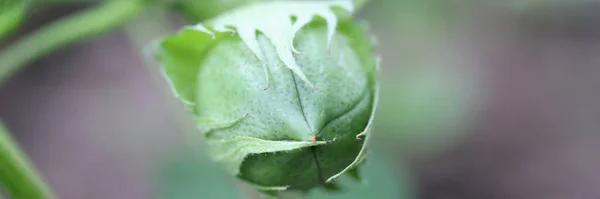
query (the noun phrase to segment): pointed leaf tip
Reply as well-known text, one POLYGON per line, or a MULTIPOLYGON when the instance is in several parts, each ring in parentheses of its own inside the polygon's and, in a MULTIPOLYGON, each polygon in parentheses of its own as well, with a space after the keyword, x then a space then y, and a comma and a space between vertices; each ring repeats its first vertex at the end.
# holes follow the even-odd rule
POLYGON ((307 141, 273 141, 244 136, 239 136, 231 139, 223 140, 207 140, 208 144, 214 146, 209 148, 211 148, 213 157, 216 161, 223 162, 228 171, 238 176, 240 167, 246 157, 252 154, 257 154, 277 152, 288 151, 314 146, 327 144, 327 141, 319 141, 315 142, 307 141))
MULTIPOLYGON (((277 51, 279 59, 303 81, 310 87, 316 89, 315 85, 309 80, 297 64, 294 58, 294 54, 302 54, 294 48, 293 41, 296 33, 303 27, 311 22, 315 16, 319 16, 325 19, 328 29, 328 46, 336 30, 338 18, 331 7, 339 7, 351 13, 354 9, 351 1, 347 0, 339 0, 337 1, 280 1, 264 2, 258 3, 233 10, 207 22, 206 25, 212 26, 214 30, 222 32, 235 30, 240 38, 249 48, 259 60, 264 61, 264 55, 261 48, 258 43, 256 33, 258 32, 268 38, 277 51), (292 24, 292 17, 296 17, 296 21, 292 24)), ((197 25, 195 29, 202 30, 206 30, 203 25, 197 25)))

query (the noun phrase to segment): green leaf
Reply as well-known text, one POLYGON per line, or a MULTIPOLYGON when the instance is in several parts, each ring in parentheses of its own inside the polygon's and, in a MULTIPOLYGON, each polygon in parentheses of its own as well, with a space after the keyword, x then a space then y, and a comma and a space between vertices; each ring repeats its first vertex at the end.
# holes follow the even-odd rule
POLYGON ((350 176, 343 176, 335 181, 341 192, 333 192, 326 190, 317 190, 309 194, 309 199, 352 199, 377 198, 388 199, 410 199, 414 198, 412 191, 412 180, 411 182, 408 168, 400 164, 393 164, 394 157, 385 156, 380 153, 374 153, 374 155, 370 156, 365 165, 361 167, 364 177, 364 182, 357 182, 352 180, 350 176))
MULTIPOLYGON (((370 138, 373 136, 369 136, 374 117, 376 112, 379 95, 379 89, 377 85, 375 85, 375 93, 372 107, 372 111, 367 126, 363 132, 359 133, 356 137, 357 139, 361 139, 361 137, 365 137, 365 141, 359 153, 353 162, 340 172, 328 178, 325 182, 330 182, 334 180, 347 172, 354 170, 363 162, 366 157, 369 150, 370 138)), ((358 178, 358 176, 355 171, 353 175, 358 178)))
POLYGON ((352 169, 347 172, 348 176, 355 180, 359 182, 362 182, 362 175, 361 177, 360 167, 356 167, 352 169))
POLYGON ((25 3, 21 0, 0 0, 0 40, 16 28, 20 23, 25 13, 25 3))
POLYGON ((243 136, 237 136, 233 138, 224 140, 219 140, 213 139, 207 140, 209 147, 214 155, 214 159, 223 163, 228 171, 235 175, 239 174, 239 167, 247 156, 251 154, 257 154, 277 152, 287 151, 291 151, 312 146, 327 144, 326 141, 311 142, 309 141, 272 141, 243 136))
MULTIPOLYGON (((163 163, 159 175, 158 198, 163 199, 186 199, 209 198, 223 198, 232 199, 251 198, 250 196, 242 197, 239 187, 234 186, 235 181, 229 177, 225 171, 217 164, 195 154, 181 154, 172 156, 163 163)), ((328 190, 317 190, 308 194, 307 199, 348 199, 379 198, 410 199, 415 198, 413 194, 411 177, 408 168, 402 164, 393 164, 393 157, 384 156, 379 154, 371 157, 362 168, 365 180, 364 182, 356 182, 346 177, 342 177, 335 182, 337 187, 344 191, 340 192, 332 192, 328 190)))
POLYGON ((14 199, 51 199, 55 197, 50 190, 37 173, 25 154, 21 151, 19 147, 10 135, 8 131, 0 121, 0 186, 14 199))
POLYGON ((342 188, 337 184, 339 183, 334 182, 330 182, 323 185, 323 189, 327 191, 334 192, 338 192, 342 190, 342 188))
POLYGON ((212 47, 217 40, 228 36, 225 34, 213 33, 205 29, 196 29, 187 27, 183 29, 179 34, 165 38, 162 42, 158 52, 157 57, 162 64, 163 73, 170 85, 175 96, 179 98, 186 106, 191 111, 195 110, 195 106, 197 74, 200 69, 200 64, 204 58, 204 54, 212 47), (196 45, 188 45, 192 43, 196 45))

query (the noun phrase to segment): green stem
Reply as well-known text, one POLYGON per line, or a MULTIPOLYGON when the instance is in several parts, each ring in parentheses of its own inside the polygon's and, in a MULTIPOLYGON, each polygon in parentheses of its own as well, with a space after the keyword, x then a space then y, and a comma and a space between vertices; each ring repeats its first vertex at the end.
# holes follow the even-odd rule
POLYGON ((98 1, 90 0, 28 0, 34 4, 40 5, 44 5, 69 4, 88 3, 93 3, 98 1))
POLYGON ((48 25, 16 42, 0 53, 0 85, 2 85, 6 79, 30 62, 68 44, 88 38, 103 32, 120 24, 143 10, 147 4, 145 0, 111 0, 89 10, 78 13, 59 20, 48 25))
POLYGON ((51 199, 56 197, 54 195, 49 188, 38 174, 26 156, 21 150, 2 123, 0 121, 0 184, 4 187, 6 192, 14 199, 51 199))

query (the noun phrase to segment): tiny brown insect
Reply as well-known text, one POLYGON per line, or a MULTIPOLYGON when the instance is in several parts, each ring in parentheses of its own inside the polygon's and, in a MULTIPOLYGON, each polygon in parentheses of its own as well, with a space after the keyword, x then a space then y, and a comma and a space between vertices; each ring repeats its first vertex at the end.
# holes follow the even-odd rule
POLYGON ((316 139, 316 136, 310 136, 310 142, 311 140, 314 144, 317 140, 316 139))

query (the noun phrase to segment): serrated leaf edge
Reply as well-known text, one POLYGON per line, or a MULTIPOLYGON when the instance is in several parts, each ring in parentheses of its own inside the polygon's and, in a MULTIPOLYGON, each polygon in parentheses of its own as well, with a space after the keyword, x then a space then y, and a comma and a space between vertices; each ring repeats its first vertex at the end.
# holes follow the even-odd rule
POLYGON ((291 151, 303 148, 331 143, 327 141, 318 141, 314 142, 310 141, 274 141, 245 136, 237 136, 224 140, 214 140, 206 141, 216 145, 212 150, 219 151, 219 153, 211 153, 213 160, 224 163, 226 170, 234 175, 238 175, 240 172, 240 166, 248 155, 291 151), (228 147, 227 141, 236 143, 234 147, 228 147))
POLYGON ((374 96, 372 107, 373 106, 370 118, 368 123, 365 129, 360 133, 356 135, 357 140, 358 139, 362 139, 359 137, 365 137, 364 143, 359 153, 353 162, 340 172, 332 176, 326 180, 326 183, 330 183, 337 178, 348 171, 355 168, 362 163, 365 158, 366 158, 366 154, 368 151, 368 144, 372 136, 369 133, 371 129, 375 115, 378 103, 379 103, 379 86, 376 82, 374 96))
MULTIPOLYGON (((350 0, 338 0, 336 1, 279 1, 258 3, 233 10, 203 24, 197 24, 191 28, 207 33, 214 37, 214 33, 206 26, 212 26, 212 30, 219 32, 229 32, 238 34, 240 38, 261 62, 265 60, 262 50, 258 43, 256 33, 259 32, 266 36, 274 46, 281 61, 291 70, 304 82, 310 87, 315 88, 314 84, 310 82, 297 64, 294 58, 294 54, 302 54, 293 47, 293 40, 297 32, 303 27, 311 22, 315 16, 324 17, 327 27, 328 47, 336 30, 338 18, 332 9, 335 5, 351 13, 354 11, 354 6, 350 0), (292 17, 296 17, 295 23, 292 23, 292 17)), ((265 71, 267 80, 269 84, 268 71, 265 71)))

